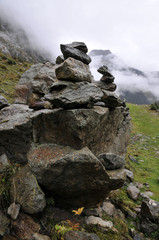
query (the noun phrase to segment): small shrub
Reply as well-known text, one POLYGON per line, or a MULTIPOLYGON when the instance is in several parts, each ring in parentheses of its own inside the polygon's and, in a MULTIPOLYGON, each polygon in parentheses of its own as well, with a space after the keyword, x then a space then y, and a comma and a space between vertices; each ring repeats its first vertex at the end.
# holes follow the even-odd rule
POLYGON ((16 62, 13 60, 8 59, 7 64, 12 65, 16 65, 16 62))
POLYGON ((158 110, 159 108, 159 102, 155 102, 150 105, 150 110, 158 110))

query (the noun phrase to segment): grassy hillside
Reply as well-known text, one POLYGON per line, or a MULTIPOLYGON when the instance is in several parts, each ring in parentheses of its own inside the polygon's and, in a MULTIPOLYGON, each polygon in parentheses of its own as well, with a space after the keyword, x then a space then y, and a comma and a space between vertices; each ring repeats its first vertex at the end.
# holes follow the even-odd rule
POLYGON ((15 87, 17 84, 21 75, 28 69, 30 68, 31 64, 26 62, 22 63, 10 57, 5 55, 0 52, 0 95, 1 95, 8 99, 9 102, 12 103, 14 99, 14 91, 15 87))
POLYGON ((149 106, 143 105, 138 105, 128 104, 130 110, 130 114, 132 118, 132 129, 130 145, 128 146, 127 161, 127 167, 134 172, 135 181, 142 183, 147 183, 150 185, 150 189, 154 194, 153 199, 159 201, 159 179, 158 181, 159 173, 159 114, 155 111, 150 111, 149 106), (138 162, 133 162, 129 160, 129 155, 133 156, 138 162))

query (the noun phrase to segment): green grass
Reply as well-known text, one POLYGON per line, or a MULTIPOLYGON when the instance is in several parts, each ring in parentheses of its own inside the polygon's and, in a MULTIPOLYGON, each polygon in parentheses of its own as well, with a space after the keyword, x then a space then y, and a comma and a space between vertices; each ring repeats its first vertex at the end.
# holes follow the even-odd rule
POLYGON ((14 99, 14 95, 15 87, 19 81, 20 78, 23 73, 28 69, 29 69, 32 64, 23 62, 24 63, 19 62, 19 61, 12 58, 3 54, 0 51, 0 95, 4 96, 10 103, 13 103, 14 99))
POLYGON ((132 128, 131 139, 130 143, 128 147, 127 160, 127 167, 134 172, 134 180, 138 182, 145 183, 149 183, 150 189, 154 194, 153 199, 159 201, 159 184, 158 180, 159 174, 159 115, 157 112, 149 110, 149 106, 143 105, 138 105, 128 104, 130 110, 130 114, 132 118, 132 128), (128 155, 135 157, 138 161, 138 163, 131 162, 128 157, 128 155))

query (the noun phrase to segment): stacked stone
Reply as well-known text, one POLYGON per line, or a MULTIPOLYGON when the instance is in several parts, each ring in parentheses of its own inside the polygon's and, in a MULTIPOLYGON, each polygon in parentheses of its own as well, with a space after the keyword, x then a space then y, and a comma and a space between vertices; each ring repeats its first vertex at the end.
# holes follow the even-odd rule
POLYGON ((108 71, 108 67, 105 65, 104 65, 100 67, 97 71, 101 74, 103 75, 98 83, 98 87, 99 86, 104 89, 108 91, 114 92, 116 89, 116 84, 114 82, 115 77, 108 71))
POLYGON ((56 63, 61 65, 55 69, 57 79, 61 80, 65 80, 75 82, 80 82, 84 81, 88 82, 92 82, 93 78, 89 69, 89 68, 88 64, 91 62, 91 58, 87 55, 88 49, 85 43, 81 42, 74 42, 70 44, 61 44, 60 47, 63 54, 63 56, 61 56, 57 57, 56 62, 56 63))

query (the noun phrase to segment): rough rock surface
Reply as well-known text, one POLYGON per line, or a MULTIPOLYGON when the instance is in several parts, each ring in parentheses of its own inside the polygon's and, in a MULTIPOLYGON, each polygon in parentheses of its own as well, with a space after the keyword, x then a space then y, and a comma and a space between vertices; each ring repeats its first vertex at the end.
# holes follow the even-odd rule
POLYGON ((102 212, 108 215, 109 216, 113 216, 115 212, 115 207, 110 201, 107 201, 103 202, 102 208, 102 212))
POLYGON ((109 178, 103 166, 99 160, 94 156, 88 148, 86 148, 76 151, 67 147, 64 147, 56 145, 43 145, 33 148, 28 155, 29 164, 34 174, 41 185, 45 186, 45 188, 52 192, 53 196, 56 196, 58 204, 64 206, 80 207, 81 206, 95 206, 99 202, 103 200, 110 190, 109 187, 109 178))
POLYGON ((88 51, 88 49, 85 43, 83 42, 73 42, 70 44, 65 44, 65 46, 72 47, 77 49, 85 53, 89 52, 88 51))
POLYGON ((15 234, 18 238, 19 239, 24 240, 28 240, 32 239, 32 235, 35 233, 38 233, 40 230, 40 225, 34 221, 31 217, 25 214, 21 213, 18 218, 18 219, 12 222, 12 228, 15 234))
POLYGON ((64 236, 64 240, 100 240, 98 236, 96 234, 92 234, 84 232, 74 231, 69 231, 65 233, 64 236))
POLYGON ((78 49, 73 47, 74 46, 70 46, 62 44, 61 43, 60 47, 65 59, 69 58, 70 57, 80 61, 84 63, 85 64, 89 64, 91 62, 91 58, 85 53, 82 51, 78 49))
POLYGON ((154 223, 150 222, 152 221, 147 220, 143 220, 142 222, 141 220, 140 229, 141 231, 146 234, 151 235, 149 234, 153 233, 158 230, 158 225, 154 223))
POLYGON ((104 90, 114 92, 115 91, 117 87, 115 83, 105 83, 101 81, 98 81, 94 82, 97 86, 104 90))
POLYGON ((151 199, 146 199, 142 201, 141 210, 141 215, 143 218, 147 218, 151 220, 151 221, 155 221, 158 222, 159 220, 159 202, 155 201, 151 199))
POLYGON ((127 169, 125 169, 126 173, 126 176, 128 180, 132 182, 134 178, 134 176, 133 172, 127 169))
POLYGON ((111 153, 101 153, 98 158, 100 159, 104 166, 107 170, 112 170, 119 169, 123 168, 125 164, 125 160, 124 158, 119 156, 120 155, 116 155, 111 153))
POLYGON ((91 216, 86 219, 86 223, 92 225, 98 225, 102 227, 111 229, 113 227, 113 223, 110 221, 105 221, 98 217, 91 216))
POLYGON ((0 110, 5 107, 8 106, 9 106, 9 104, 7 100, 7 99, 0 95, 0 110))
POLYGON ((67 108, 65 109, 74 108, 78 108, 83 107, 87 108, 87 106, 99 101, 102 98, 103 94, 100 88, 99 88, 94 84, 89 83, 85 82, 80 82, 75 84, 71 83, 69 83, 68 82, 67 87, 63 87, 62 89, 58 91, 54 90, 50 93, 44 96, 47 101, 49 101, 56 107, 67 108))
POLYGON ((126 180, 126 176, 125 169, 119 169, 115 170, 107 170, 107 173, 109 176, 111 187, 112 190, 114 190, 123 186, 123 185, 126 180))
POLYGON ((32 236, 34 240, 51 240, 49 236, 48 238, 48 236, 37 233, 34 233, 32 236))
POLYGON ((57 78, 60 80, 66 80, 76 82, 80 82, 85 81, 90 82, 93 80, 93 76, 92 76, 90 71, 88 65, 87 65, 80 61, 70 57, 67 59, 62 63, 58 66, 57 66, 55 70, 57 78))
POLYGON ((18 173, 14 176, 12 185, 11 190, 11 196, 13 200, 15 197, 15 201, 20 204, 24 212, 25 211, 27 213, 32 214, 40 212, 43 210, 46 204, 45 197, 44 193, 43 193, 38 184, 36 179, 32 173, 31 172, 28 166, 25 166, 21 168, 18 173))
POLYGON ((5 233, 7 229, 9 224, 10 224, 10 221, 8 217, 1 212, 3 211, 0 211, 0 236, 3 236, 5 233))
POLYGON ((127 192, 130 198, 134 200, 137 200, 140 194, 140 190, 136 187, 132 185, 129 185, 127 189, 127 192))
POLYGON ((102 101, 105 102, 106 106, 107 107, 112 109, 113 108, 120 107, 118 106, 123 106, 123 102, 122 102, 117 95, 109 91, 103 90, 104 96, 103 94, 102 101))
POLYGON ((36 101, 40 100, 41 96, 42 96, 50 91, 49 90, 54 81, 56 81, 55 69, 54 65, 48 62, 44 64, 39 63, 34 65, 22 75, 18 84, 16 87, 15 96, 16 96, 15 103, 26 104, 31 104, 35 102, 36 101))

